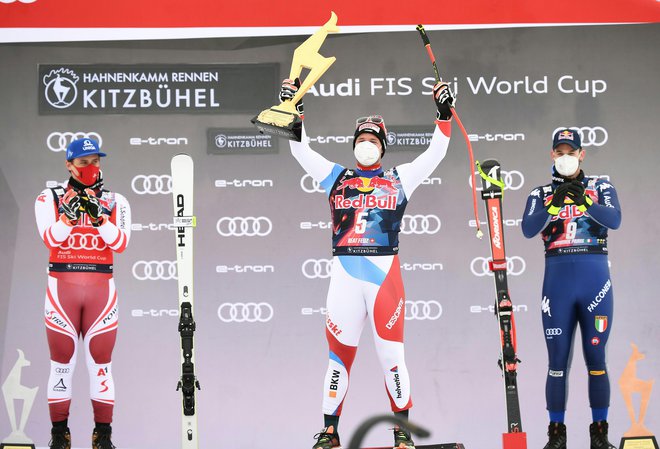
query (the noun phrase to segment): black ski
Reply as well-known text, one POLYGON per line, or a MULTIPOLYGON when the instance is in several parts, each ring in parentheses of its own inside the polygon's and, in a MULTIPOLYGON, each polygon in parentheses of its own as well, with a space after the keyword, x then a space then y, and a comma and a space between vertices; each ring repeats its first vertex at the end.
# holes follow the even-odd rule
POLYGON ((509 295, 507 279, 507 262, 505 252, 502 211, 502 203, 504 184, 501 177, 500 164, 495 160, 490 159, 477 166, 482 179, 482 197, 485 201, 488 224, 492 258, 489 262, 489 267, 494 276, 496 295, 495 313, 499 323, 501 346, 499 364, 504 380, 508 430, 504 437, 504 449, 511 449, 526 448, 526 437, 523 431, 519 403, 517 379, 517 365, 520 361, 517 356, 515 323, 512 302, 509 295))

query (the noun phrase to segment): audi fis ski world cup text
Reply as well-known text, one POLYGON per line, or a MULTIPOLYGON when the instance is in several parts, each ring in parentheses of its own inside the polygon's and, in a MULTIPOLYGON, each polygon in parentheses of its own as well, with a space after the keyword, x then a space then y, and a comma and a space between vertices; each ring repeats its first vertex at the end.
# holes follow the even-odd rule
MULTIPOLYGON (((585 95, 595 98, 608 90, 607 82, 602 79, 579 78, 571 74, 562 74, 555 76, 546 75, 539 77, 532 77, 528 75, 523 75, 516 78, 504 78, 490 75, 466 76, 464 80, 459 81, 458 77, 454 77, 450 83, 453 92, 457 94, 467 89, 474 95, 542 95, 551 93, 551 90, 568 95, 585 95)), ((420 79, 414 79, 410 77, 371 77, 364 80, 360 78, 350 78, 337 83, 324 82, 315 84, 307 93, 315 96, 326 97, 393 96, 409 96, 417 92, 423 95, 431 95, 433 86, 436 82, 435 77, 427 77, 420 79)))

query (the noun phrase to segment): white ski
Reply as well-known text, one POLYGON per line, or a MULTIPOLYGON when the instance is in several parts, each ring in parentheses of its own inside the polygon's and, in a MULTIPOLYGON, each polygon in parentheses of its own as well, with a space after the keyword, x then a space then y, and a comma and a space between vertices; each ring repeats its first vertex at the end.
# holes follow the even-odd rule
POLYGON ((193 313, 193 229, 196 225, 196 219, 193 213, 193 184, 194 178, 192 158, 186 154, 178 154, 171 159, 172 185, 176 242, 178 282, 178 294, 180 310, 180 316, 178 328, 180 334, 182 351, 181 355, 182 371, 176 390, 182 390, 182 449, 198 449, 197 418, 195 399, 196 389, 200 389, 194 370, 194 359, 193 340, 195 328, 193 313))

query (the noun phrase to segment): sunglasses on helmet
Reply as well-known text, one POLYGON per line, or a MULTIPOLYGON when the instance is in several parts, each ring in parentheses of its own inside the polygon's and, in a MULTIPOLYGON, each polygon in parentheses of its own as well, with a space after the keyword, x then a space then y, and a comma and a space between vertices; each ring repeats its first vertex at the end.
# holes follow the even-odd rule
POLYGON ((356 126, 365 123, 369 122, 381 125, 380 124, 384 123, 383 117, 379 115, 373 115, 369 116, 359 117, 356 121, 356 126))

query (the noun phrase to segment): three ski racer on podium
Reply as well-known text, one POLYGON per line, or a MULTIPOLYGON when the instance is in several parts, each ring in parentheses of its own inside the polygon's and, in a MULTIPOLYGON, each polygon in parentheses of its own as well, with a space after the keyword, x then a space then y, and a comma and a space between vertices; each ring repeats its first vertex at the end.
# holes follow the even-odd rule
MULTIPOLYGON (((323 399, 324 428, 317 434, 314 449, 339 448, 338 424, 359 339, 365 322, 369 319, 385 380, 386 389, 394 415, 406 420, 411 406, 409 375, 405 364, 403 338, 405 299, 398 258, 398 236, 405 207, 414 190, 432 173, 446 155, 451 131, 451 112, 455 99, 446 83, 439 82, 432 88, 437 110, 436 126, 428 149, 411 162, 384 171, 380 163, 387 149, 386 127, 382 116, 374 115, 358 118, 354 135, 355 168, 345 168, 324 158, 309 147, 304 130, 302 142, 291 142, 291 152, 303 169, 321 185, 329 200, 333 223, 333 262, 327 301, 326 334, 330 352, 323 399)), ((110 361, 117 328, 116 295, 112 273, 112 253, 124 251, 130 236, 130 207, 123 196, 104 190, 99 165, 103 153, 92 139, 79 139, 68 146, 66 167, 72 175, 66 188, 45 189, 34 202, 39 233, 50 251, 46 314, 47 335, 51 352, 51 375, 49 381, 49 404, 53 426, 50 447, 60 449, 71 448, 67 421, 78 336, 82 336, 88 363, 96 425, 93 435, 93 449, 113 449, 110 438, 114 392, 110 361)), ((555 133, 551 155, 555 165, 551 184, 532 190, 521 223, 526 238, 541 233, 546 247, 546 269, 543 287, 542 313, 549 358, 546 395, 550 419, 548 449, 566 449, 565 411, 567 367, 575 327, 579 322, 589 374, 589 394, 594 423, 590 427, 591 449, 613 449, 608 440, 609 381, 605 361, 605 349, 612 321, 612 292, 607 259, 607 229, 619 228, 621 215, 615 188, 606 180, 585 177, 578 164, 586 157, 576 130, 564 129, 555 133), (547 335, 550 329, 562 329, 554 335, 547 335)), ((406 428, 394 428, 394 448, 414 449, 414 443, 406 428)), ((280 91, 280 100, 293 98, 300 81, 285 80, 280 91)), ((302 102, 297 105, 302 114, 302 102)))

